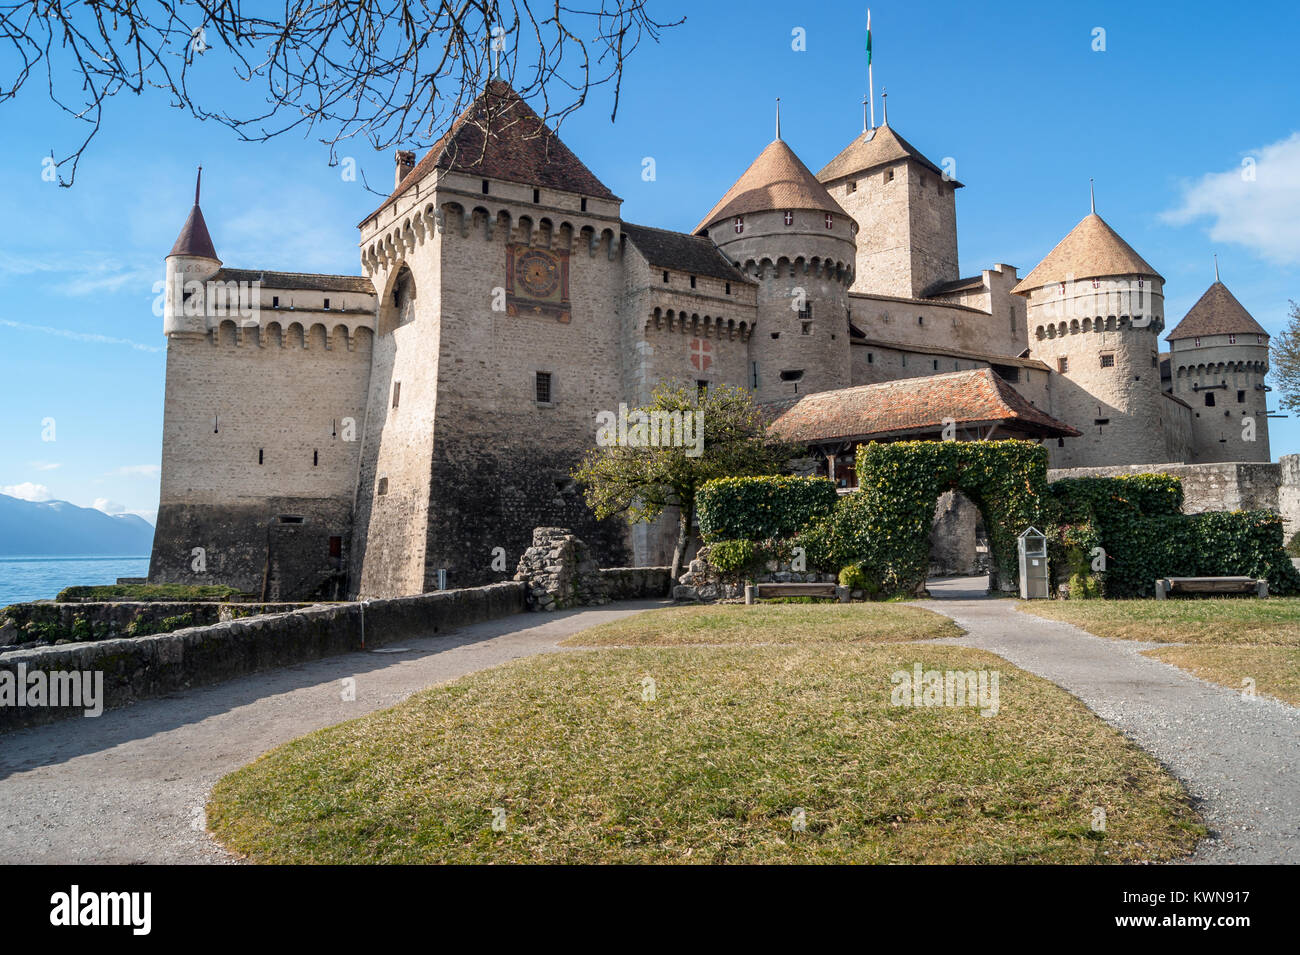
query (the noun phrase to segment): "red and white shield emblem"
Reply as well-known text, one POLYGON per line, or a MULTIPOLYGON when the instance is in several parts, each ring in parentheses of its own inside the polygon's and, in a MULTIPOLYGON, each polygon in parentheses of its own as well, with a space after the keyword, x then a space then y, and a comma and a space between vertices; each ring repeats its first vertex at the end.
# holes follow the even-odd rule
POLYGON ((689 350, 690 362, 693 368, 700 372, 708 371, 712 363, 712 347, 710 341, 698 338, 693 338, 690 343, 689 350))

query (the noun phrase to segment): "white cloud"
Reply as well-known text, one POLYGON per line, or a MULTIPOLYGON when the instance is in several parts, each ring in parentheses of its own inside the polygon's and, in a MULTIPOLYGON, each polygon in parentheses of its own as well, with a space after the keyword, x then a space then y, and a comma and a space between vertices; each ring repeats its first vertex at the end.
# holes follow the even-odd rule
POLYGON ((142 464, 140 465, 130 465, 117 468, 112 474, 119 476, 157 476, 160 472, 160 465, 142 464))
POLYGON ((93 503, 92 507, 107 514, 118 514, 127 512, 125 506, 112 501, 106 498, 97 498, 93 503))
POLYGON ((61 463, 57 462, 39 461, 28 462, 30 467, 36 470, 43 471, 53 470, 61 467, 61 463))
POLYGON ((26 482, 15 485, 7 486, 0 486, 0 493, 26 501, 39 502, 50 501, 53 496, 48 487, 30 482, 26 482))
POLYGON ((0 325, 24 331, 34 331, 73 340, 91 343, 104 344, 127 345, 137 350, 149 352, 162 352, 162 348, 135 342, 127 339, 115 338, 99 334, 78 332, 66 329, 61 329, 48 326, 40 326, 17 322, 5 319, 0 319, 0 325))
POLYGON ((1300 131, 1287 138, 1243 155, 1243 163, 1228 171, 1205 174, 1196 180, 1182 184, 1181 205, 1160 215, 1164 221, 1177 226, 1208 219, 1208 235, 1212 241, 1236 243, 1245 246, 1267 261, 1283 265, 1300 264, 1300 131))

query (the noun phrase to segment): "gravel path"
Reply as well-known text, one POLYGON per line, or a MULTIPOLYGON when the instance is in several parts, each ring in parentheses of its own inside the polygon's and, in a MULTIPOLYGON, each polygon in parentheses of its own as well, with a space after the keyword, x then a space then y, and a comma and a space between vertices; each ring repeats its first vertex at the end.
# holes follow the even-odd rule
POLYGON ((967 636, 939 642, 973 646, 996 653, 1017 666, 1059 684, 1165 764, 1188 787, 1213 834, 1190 861, 1208 863, 1300 863, 1300 709, 1262 698, 1245 700, 1237 690, 1210 684, 1170 665, 1140 655, 1155 644, 1098 638, 1071 625, 1018 612, 1015 601, 984 597, 985 578, 960 578, 930 582, 933 599, 920 604, 950 617, 968 631, 967 636))
POLYGON ((205 835, 203 807, 212 785, 222 776, 280 744, 308 732, 393 705, 420 689, 524 656, 557 650, 557 642, 587 627, 663 605, 656 601, 617 603, 600 608, 541 615, 517 615, 398 645, 407 652, 390 652, 393 648, 335 656, 109 711, 94 719, 79 718, 0 735, 0 863, 215 863, 233 861, 205 835), (341 700, 341 679, 355 679, 355 702, 341 700))

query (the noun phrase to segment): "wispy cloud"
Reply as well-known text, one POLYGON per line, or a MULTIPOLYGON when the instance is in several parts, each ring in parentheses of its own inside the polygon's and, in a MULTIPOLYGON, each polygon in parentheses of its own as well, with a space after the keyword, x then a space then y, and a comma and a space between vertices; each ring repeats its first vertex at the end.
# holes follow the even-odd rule
POLYGON ((60 462, 35 461, 28 462, 29 467, 39 471, 47 471, 56 469, 62 466, 60 462))
POLYGON ((1300 264, 1300 131, 1287 138, 1243 155, 1243 163, 1230 170, 1205 174, 1198 179, 1183 184, 1180 206, 1162 213, 1161 219, 1171 224, 1182 225, 1208 219, 1208 237, 1214 241, 1240 244, 1250 249, 1266 261, 1284 265, 1300 264))
POLYGON ((160 465, 141 464, 139 465, 131 465, 119 467, 109 474, 116 476, 157 476, 160 472, 160 465))
POLYGON ((16 485, 0 486, 0 493, 26 501, 39 502, 50 501, 53 496, 48 487, 30 482, 25 482, 16 485))
POLYGON ((125 506, 106 498, 98 498, 93 501, 92 507, 107 514, 118 514, 127 512, 125 506))
POLYGON ((116 338, 94 333, 88 333, 46 326, 35 325, 0 319, 0 326, 26 331, 33 331, 82 342, 97 344, 125 345, 137 350, 156 353, 164 350, 160 347, 142 344, 128 339, 116 338))
POLYGON ((27 253, 16 253, 0 250, 0 278, 40 275, 67 275, 66 280, 55 282, 47 281, 45 287, 65 295, 80 296, 116 291, 133 286, 148 293, 163 271, 156 264, 142 260, 126 263, 111 255, 100 253, 83 253, 70 257, 66 254, 46 255, 27 253))

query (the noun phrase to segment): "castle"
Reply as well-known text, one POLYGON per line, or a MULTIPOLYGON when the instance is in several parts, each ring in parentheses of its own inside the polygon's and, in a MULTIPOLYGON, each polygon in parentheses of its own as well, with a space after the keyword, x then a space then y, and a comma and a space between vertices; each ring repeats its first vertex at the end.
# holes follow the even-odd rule
POLYGON ((853 443, 902 437, 1028 437, 1045 442, 1054 467, 1270 461, 1265 403, 1269 337, 1218 279, 1167 337, 1171 348, 1162 356, 1163 278, 1093 211, 1024 278, 1002 263, 965 278, 958 271, 955 180, 885 123, 857 136, 815 176, 778 134, 689 234, 623 222, 617 198, 504 81, 494 80, 422 159, 399 150, 393 193, 359 224, 361 277, 225 268, 196 201, 167 261, 164 319, 167 349, 161 499, 149 580, 228 584, 271 597, 381 597, 508 579, 537 525, 569 526, 592 545, 605 565, 667 563, 674 535, 670 527, 595 520, 568 474, 595 439, 598 413, 645 402, 660 381, 745 386, 824 461, 820 471, 850 487, 853 443))

